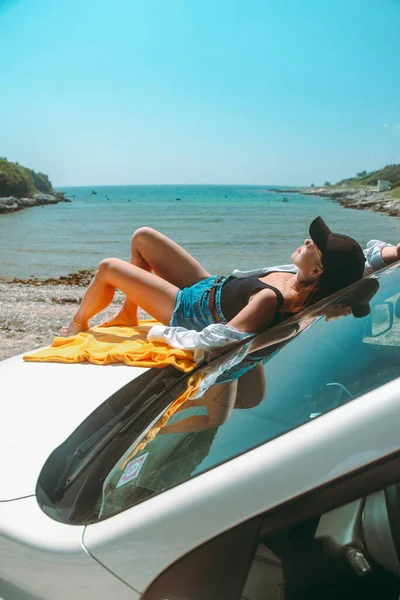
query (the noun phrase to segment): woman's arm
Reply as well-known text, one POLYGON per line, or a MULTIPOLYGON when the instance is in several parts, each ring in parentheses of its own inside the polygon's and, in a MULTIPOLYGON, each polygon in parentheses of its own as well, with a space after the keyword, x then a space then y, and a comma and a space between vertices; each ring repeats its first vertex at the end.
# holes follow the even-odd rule
POLYGON ((386 265, 388 265, 400 259, 400 244, 396 245, 398 246, 386 246, 381 249, 381 256, 386 265))
POLYGON ((182 327, 160 326, 153 326, 147 336, 147 341, 167 343, 170 347, 194 351, 194 360, 201 363, 204 359, 204 351, 209 351, 215 349, 219 352, 224 351, 230 346, 263 329, 272 323, 275 317, 277 305, 276 294, 267 288, 257 293, 251 301, 226 325, 219 323, 211 324, 200 331, 188 330, 182 327))
POLYGON ((400 244, 395 246, 386 242, 378 240, 370 240, 367 244, 364 253, 366 260, 364 272, 364 276, 368 276, 373 272, 378 270, 400 259, 400 244))

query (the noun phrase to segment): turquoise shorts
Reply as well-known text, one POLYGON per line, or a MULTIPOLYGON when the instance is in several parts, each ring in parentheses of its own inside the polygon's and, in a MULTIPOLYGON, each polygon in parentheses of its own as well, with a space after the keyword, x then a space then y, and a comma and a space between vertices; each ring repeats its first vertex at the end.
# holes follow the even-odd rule
POLYGON ((176 296, 175 305, 170 324, 172 326, 179 326, 193 330, 200 331, 207 326, 219 322, 225 325, 227 322, 221 310, 221 291, 224 284, 231 276, 223 277, 212 276, 179 291, 176 296), (215 294, 213 311, 208 307, 211 289, 215 287, 215 294), (217 321, 214 315, 216 311, 220 321, 217 321))

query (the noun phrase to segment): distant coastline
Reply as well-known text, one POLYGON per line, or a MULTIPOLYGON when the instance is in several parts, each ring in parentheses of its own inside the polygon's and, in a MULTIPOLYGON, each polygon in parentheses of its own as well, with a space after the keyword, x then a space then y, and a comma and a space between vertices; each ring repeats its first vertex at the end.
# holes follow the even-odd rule
MULTIPOLYGON (((283 194, 297 194, 327 198, 335 201, 345 208, 349 208, 361 210, 370 210, 375 212, 384 213, 396 217, 400 217, 400 199, 394 197, 390 191, 381 192, 377 192, 375 186, 368 186, 356 188, 350 187, 328 186, 330 187, 307 187, 285 188, 278 190, 283 194)), ((265 188, 265 192, 277 192, 277 188, 265 188)))
POLYGON ((56 204, 60 202, 72 202, 67 198, 66 198, 64 193, 54 191, 50 194, 37 193, 32 197, 28 197, 18 198, 11 196, 0 198, 0 214, 6 214, 15 212, 23 209, 28 208, 53 204, 56 204))
POLYGON ((23 166, 18 163, 13 163, 4 158, 0 158, 0 214, 5 214, 12 213, 27 208, 72 201, 65 197, 66 193, 55 191, 47 175, 33 170, 23 166))
MULTIPOLYGON (((316 187, 312 183, 310 187, 286 188, 281 192, 316 196, 331 199, 339 203, 342 207, 363 210, 369 210, 397 217, 400 216, 400 164, 391 164, 372 172, 361 171, 354 177, 344 179, 333 185, 329 182, 325 182, 324 186, 316 187), (378 191, 381 187, 388 191, 378 191)), ((271 189, 267 189, 264 191, 277 191, 271 189)))
MULTIPOLYGON (((283 194, 297 194, 321 197, 331 199, 337 202, 343 207, 361 210, 369 210, 387 214, 390 216, 400 217, 400 199, 395 198, 390 191, 384 192, 377 192, 374 187, 351 188, 332 187, 314 187, 282 188, 278 189, 274 188, 265 188, 266 192, 280 192, 283 194)), ((72 202, 66 197, 66 193, 53 190, 46 194, 37 192, 30 197, 26 197, 18 198, 14 196, 0 197, 0 214, 6 214, 15 212, 26 208, 56 204, 60 202, 72 202)))

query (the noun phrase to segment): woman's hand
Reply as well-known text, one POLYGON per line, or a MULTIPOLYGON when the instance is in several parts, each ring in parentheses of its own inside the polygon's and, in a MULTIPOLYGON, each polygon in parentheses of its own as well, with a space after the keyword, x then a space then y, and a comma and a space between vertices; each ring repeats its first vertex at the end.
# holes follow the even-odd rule
POLYGON ((388 265, 393 263, 400 259, 400 244, 395 245, 397 246, 386 246, 381 249, 381 256, 384 262, 388 265))

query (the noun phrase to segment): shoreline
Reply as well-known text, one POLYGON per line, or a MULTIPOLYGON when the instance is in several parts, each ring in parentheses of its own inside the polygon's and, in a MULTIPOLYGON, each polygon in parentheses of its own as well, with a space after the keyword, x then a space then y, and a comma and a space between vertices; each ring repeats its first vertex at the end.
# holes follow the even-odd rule
POLYGON ((31 197, 25 197, 19 198, 12 196, 4 197, 0 197, 0 215, 12 213, 28 208, 47 205, 56 204, 60 202, 71 202, 71 200, 65 197, 67 193, 53 190, 51 193, 36 193, 31 197))
POLYGON ((95 269, 84 269, 69 274, 45 279, 41 279, 35 276, 32 276, 26 279, 15 277, 11 279, 0 276, 0 284, 12 285, 19 284, 35 287, 58 286, 71 286, 80 287, 84 289, 88 286, 95 273, 95 269))
MULTIPOLYGON (((284 194, 290 193, 327 198, 337 202, 345 208, 350 208, 360 210, 370 210, 374 212, 382 213, 396 217, 400 217, 400 199, 395 198, 390 191, 381 192, 377 192, 375 187, 347 188, 332 186, 333 187, 305 188, 286 188, 279 191, 284 194)), ((278 190, 266 188, 265 191, 277 193, 278 190)))
MULTIPOLYGON (((393 197, 390 191, 381 192, 377 192, 375 187, 370 186, 366 186, 358 188, 350 187, 345 188, 334 186, 328 187, 303 187, 285 188, 277 190, 276 188, 265 188, 264 191, 269 192, 287 194, 287 193, 321 197, 330 199, 337 202, 345 208, 351 208, 361 210, 370 210, 374 212, 382 213, 397 217, 400 217, 400 199, 393 197)), ((37 193, 32 197, 17 198, 13 196, 5 197, 0 197, 0 215, 16 212, 26 208, 56 204, 60 202, 73 202, 66 197, 67 192, 60 192, 53 190, 50 194, 37 193)), ((280 201, 288 202, 287 197, 280 201)))

